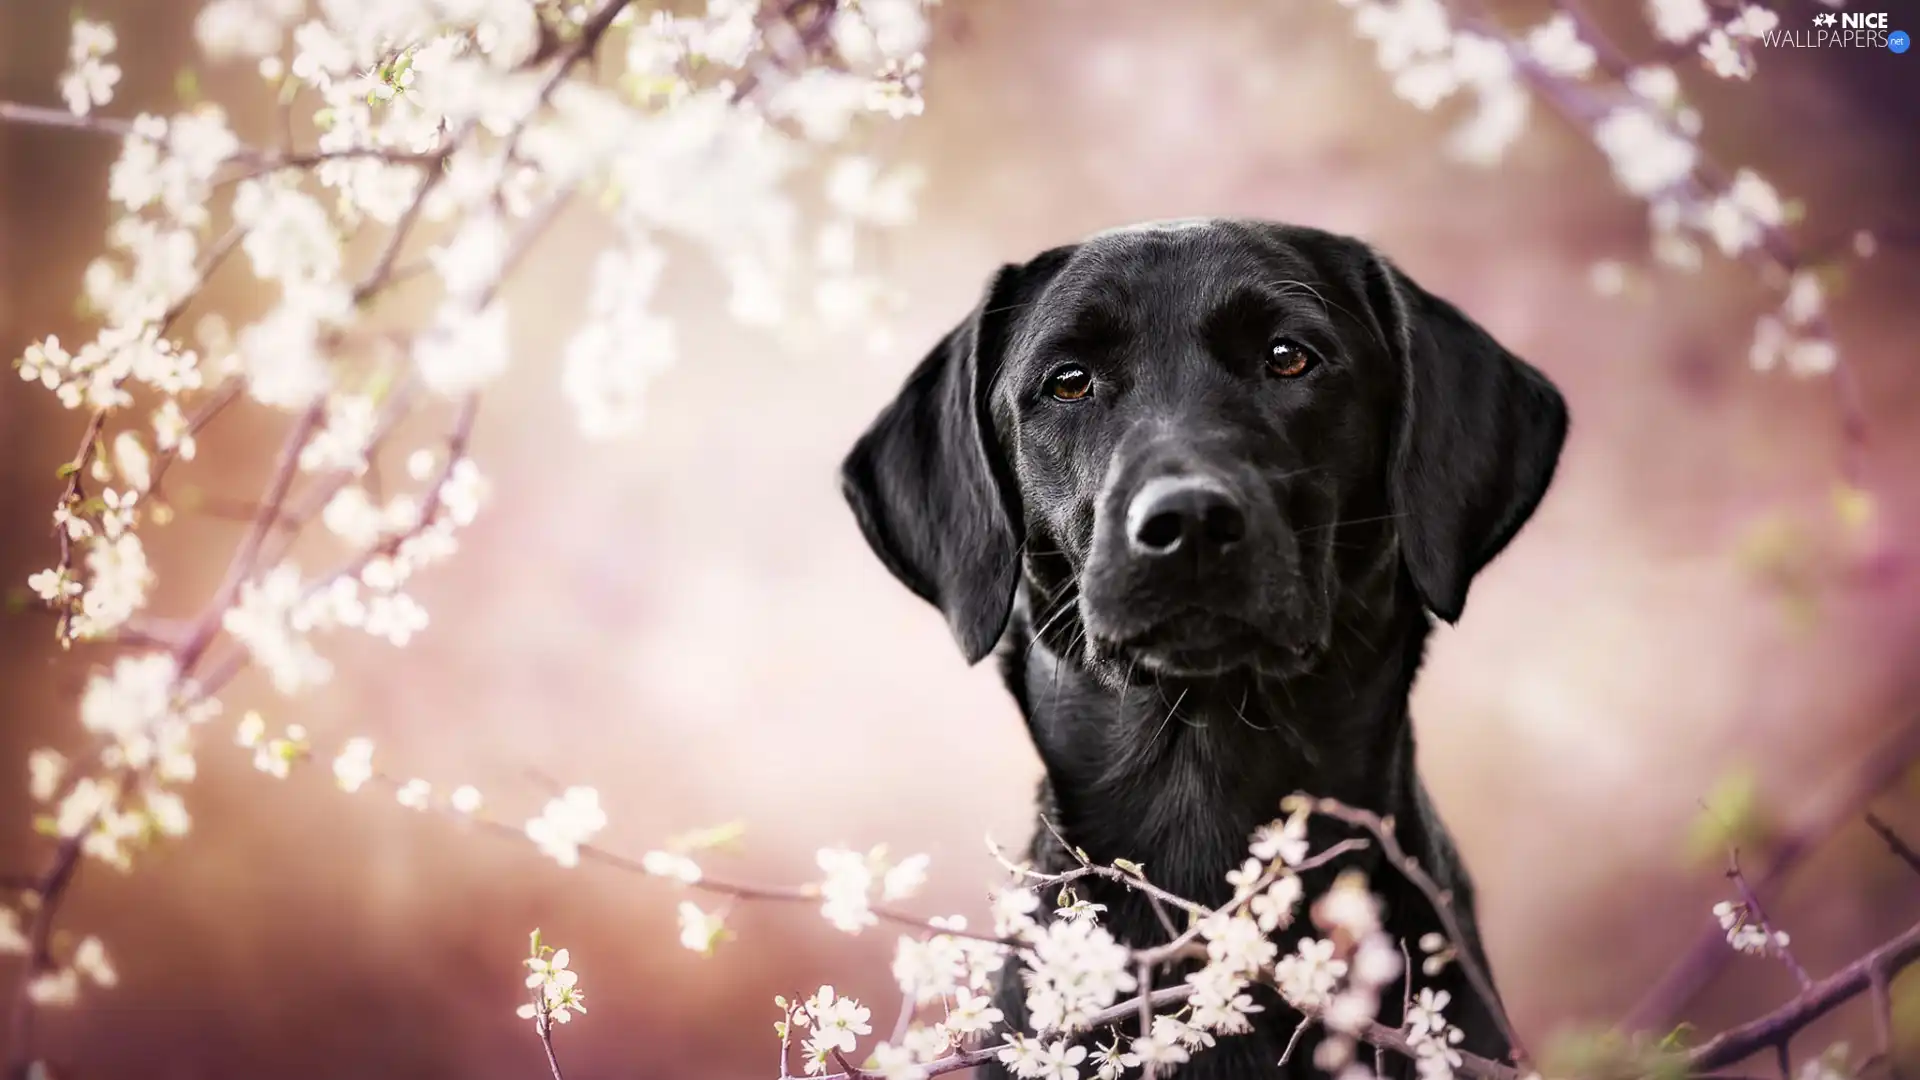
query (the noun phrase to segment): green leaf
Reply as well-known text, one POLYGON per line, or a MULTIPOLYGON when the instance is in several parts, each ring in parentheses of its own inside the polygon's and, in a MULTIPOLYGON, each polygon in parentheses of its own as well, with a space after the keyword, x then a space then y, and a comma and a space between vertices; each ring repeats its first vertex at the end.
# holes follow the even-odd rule
POLYGON ((1889 987, 1889 999, 1892 1040, 1896 1057, 1903 1060, 1912 1060, 1920 1051, 1920 968, 1910 968, 1894 978, 1889 987))
POLYGON ((188 105, 198 104, 204 97, 197 72, 191 68, 183 68, 174 76, 174 87, 175 93, 182 103, 188 105))
POLYGON ((671 838, 667 842, 668 850, 682 853, 720 849, 738 850, 747 828, 743 822, 732 822, 726 824, 688 831, 671 838))
POLYGON ((61 464, 56 470, 56 478, 64 480, 70 478, 79 472, 80 467, 73 462, 69 461, 61 464))
POLYGON ((1690 828, 1686 843, 1686 858, 1697 865, 1722 862, 1730 849, 1747 849, 1763 845, 1772 833, 1771 823, 1763 803, 1758 777, 1750 765, 1739 765, 1725 773, 1703 799, 1703 807, 1690 828))
POLYGON ((1640 1037, 1629 1038, 1611 1029, 1593 1029, 1568 1032, 1554 1039, 1542 1057, 1543 1074, 1558 1077, 1580 1077, 1589 1080, 1684 1080, 1686 1073, 1685 1055, 1667 1047, 1649 1045, 1640 1037))
POLYGON ((1135 877, 1144 879, 1145 875, 1143 866, 1128 859, 1120 858, 1114 860, 1113 865, 1118 869, 1135 877))

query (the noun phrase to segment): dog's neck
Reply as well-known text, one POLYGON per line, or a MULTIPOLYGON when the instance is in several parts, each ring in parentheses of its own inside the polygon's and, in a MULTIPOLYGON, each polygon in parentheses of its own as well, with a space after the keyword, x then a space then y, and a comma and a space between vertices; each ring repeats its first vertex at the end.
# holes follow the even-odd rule
POLYGON ((1245 860, 1248 838, 1256 827, 1279 816, 1281 799, 1297 791, 1340 799, 1385 814, 1400 814, 1416 796, 1407 698, 1428 633, 1428 619, 1392 560, 1349 584, 1340 604, 1333 644, 1316 670, 1282 679, 1237 672, 1205 679, 1134 679, 1123 689, 1035 635, 1024 595, 1001 655, 1009 687, 1019 701, 1048 776, 1036 853, 1048 847, 1051 830, 1098 862, 1122 858, 1149 864, 1154 881, 1200 902, 1225 902, 1225 872, 1245 860))

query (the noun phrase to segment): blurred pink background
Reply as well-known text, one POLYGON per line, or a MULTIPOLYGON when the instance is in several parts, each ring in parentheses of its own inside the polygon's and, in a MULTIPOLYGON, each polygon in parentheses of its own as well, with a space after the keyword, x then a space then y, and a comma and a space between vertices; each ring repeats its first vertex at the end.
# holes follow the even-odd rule
MULTIPOLYGON (((1840 438, 1828 382, 1747 370, 1751 322, 1771 301, 1749 271, 1712 258, 1700 275, 1643 274, 1626 297, 1599 297, 1587 281, 1595 259, 1644 260, 1643 208, 1615 190, 1598 153, 1543 110, 1504 167, 1490 172, 1448 163, 1441 148, 1451 118, 1398 102, 1337 3, 949 1, 938 13, 922 117, 878 132, 874 153, 928 170, 920 220, 889 241, 885 268, 911 295, 892 352, 733 328, 698 271, 670 291, 686 359, 658 384, 643 434, 613 446, 583 442, 558 391, 555 361, 599 235, 589 217, 565 221, 513 290, 518 366, 483 414, 476 451, 494 494, 459 558, 421 583, 433 626, 405 650, 342 637, 332 685, 293 704, 245 677, 224 698, 331 742, 370 735, 386 767, 445 786, 472 782, 515 821, 535 813, 555 783, 596 785, 613 820, 602 844, 635 855, 685 828, 744 820, 747 849, 712 865, 736 878, 801 882, 822 844, 932 853, 933 885, 916 910, 977 912, 993 871, 981 835, 1024 842, 1038 764, 991 665, 966 669, 938 617, 893 582, 862 544, 834 484, 838 458, 920 355, 970 304, 992 267, 1112 224, 1195 213, 1264 216, 1364 235, 1550 373, 1570 397, 1575 428, 1557 484, 1534 522, 1477 585, 1462 625, 1438 634, 1415 698, 1422 767, 1480 885, 1483 929, 1515 1019, 1534 1043, 1616 1020, 1711 922, 1722 860, 1689 861, 1685 844, 1705 798, 1729 775, 1751 768, 1768 814, 1787 830, 1819 813, 1878 744, 1920 722, 1920 588, 1910 562, 1920 527, 1920 370, 1913 363, 1920 261, 1893 241, 1856 272, 1834 308, 1842 352, 1866 391, 1877 517, 1863 536, 1843 536, 1831 507, 1840 438), (1759 536, 1786 553, 1764 574, 1743 557, 1759 536)), ((264 776, 213 728, 188 798, 195 834, 142 860, 130 877, 88 865, 62 925, 105 938, 123 984, 45 1022, 44 1052, 86 1077, 538 1076, 546 1066, 530 1026, 514 1018, 527 930, 572 949, 591 1012, 558 1034, 570 1078, 774 1076, 773 997, 833 982, 891 1019, 890 932, 843 937, 806 908, 737 908, 736 939, 705 960, 676 945, 672 887, 593 866, 564 872, 524 844, 332 789, 323 763, 283 783, 264 776)), ((1920 60, 1877 50, 1763 50, 1752 86, 1682 74, 1708 113, 1708 148, 1806 200, 1809 244, 1920 224, 1920 60)), ((83 338, 71 301, 104 227, 108 139, 0 129, 0 355, 48 332, 83 338)), ((1769 910, 1818 975, 1907 926, 1920 911, 1920 882, 1856 821, 1796 870, 1769 910)), ((0 617, 0 872, 38 867, 21 762, 33 746, 81 747, 73 703, 96 653, 61 654, 42 615, 0 617)), ((11 589, 54 558, 46 521, 82 420, 9 375, 0 386, 0 579, 11 589)), ((187 5, 168 0, 92 0, 87 11, 119 25, 127 77, 115 115, 162 100, 188 50, 187 5)), ((53 105, 67 17, 64 4, 0 2, 0 98, 53 105)), ((214 582, 242 525, 194 517, 148 534, 162 578, 155 611, 185 614, 214 582)), ((1794 984, 1777 963, 1734 957, 1682 1015, 1714 1029, 1783 1001, 1794 984)), ((251 498, 273 429, 256 410, 206 443, 190 480, 209 493, 251 498)), ((1807 1058, 1838 1036, 1870 1049, 1867 1012, 1856 1008, 1795 1043, 1807 1058)), ((1920 840, 1910 785, 1873 804, 1920 840)), ((1919 1048, 1920 992, 1895 987, 1919 1048)))

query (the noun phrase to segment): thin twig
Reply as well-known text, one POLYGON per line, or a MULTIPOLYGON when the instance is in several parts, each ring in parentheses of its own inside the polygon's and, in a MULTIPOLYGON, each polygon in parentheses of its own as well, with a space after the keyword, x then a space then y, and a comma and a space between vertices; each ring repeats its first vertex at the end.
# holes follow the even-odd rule
POLYGON ((1902 860, 1911 869, 1920 872, 1920 853, 1916 853, 1895 831, 1873 812, 1869 811, 1865 815, 1865 821, 1881 838, 1893 854, 1902 860))
POLYGON ((77 116, 67 110, 28 105, 9 101, 0 101, 0 122, 15 123, 31 126, 57 128, 118 137, 124 137, 134 133, 132 122, 94 114, 77 116))
MULTIPOLYGON (((1313 1022, 1312 1018, 1303 1016, 1300 1022, 1293 1031, 1277 1064, 1282 1067, 1286 1066, 1296 1050, 1302 1038, 1313 1022)), ((1375 1052, 1384 1057, 1385 1051, 1382 1047, 1375 1052)), ((1382 1070, 1375 1075, 1385 1075, 1382 1070)))
MULTIPOLYGON (((1403 982, 1402 1011, 1399 1017, 1400 1026, 1405 1027, 1411 1009, 1412 999, 1412 983, 1413 969, 1410 952, 1404 937, 1396 940, 1403 962, 1403 982)), ((1385 1055, 1384 1048, 1375 1047, 1375 1077, 1384 1077, 1386 1072, 1385 1055)))
POLYGON ((1755 892, 1739 867, 1737 851, 1730 851, 1728 877, 1735 882, 1747 911, 1765 936, 1765 948, 1778 955, 1794 976, 1803 990, 1814 984, 1812 978, 1776 930, 1767 916, 1755 892))
POLYGON ((230 561, 224 578, 207 610, 178 656, 179 668, 183 674, 190 673, 220 630, 222 618, 256 568, 256 557, 276 521, 279 509, 284 502, 297 474, 301 452, 318 428, 325 414, 324 401, 316 401, 301 416, 283 443, 264 497, 252 525, 230 561))
MULTIPOLYGON (((225 380, 215 391, 213 395, 188 417, 185 431, 181 437, 181 444, 195 436, 230 405, 241 397, 244 391, 244 380, 237 376, 225 380)), ((181 457, 180 445, 156 453, 147 495, 156 499, 160 497, 164 477, 173 464, 181 457)))
MULTIPOLYGON (((1151 997, 1154 966, 1142 959, 1137 965, 1137 976, 1139 992, 1137 1005, 1140 1039, 1150 1039, 1154 1014, 1151 997)), ((1157 1062, 1148 1061, 1143 1064, 1142 1070, 1143 1080, 1154 1080, 1158 1073, 1157 1062)))
MULTIPOLYGON (((565 1080, 553 1046, 551 1012, 541 1014, 538 1031, 549 1067, 552 1080, 565 1080)), ((537 996, 543 991, 535 991, 537 996)))
MULTIPOLYGON (((1248 890, 1227 905, 1223 910, 1232 910, 1261 892, 1274 881, 1283 876, 1302 874, 1328 864, 1344 855, 1368 848, 1371 842, 1363 838, 1346 838, 1293 866, 1278 868, 1261 878, 1254 888, 1248 890)), ((1205 920, 1196 920, 1192 927, 1164 945, 1145 950, 1143 954, 1155 964, 1164 963, 1186 955, 1205 927, 1205 920)))

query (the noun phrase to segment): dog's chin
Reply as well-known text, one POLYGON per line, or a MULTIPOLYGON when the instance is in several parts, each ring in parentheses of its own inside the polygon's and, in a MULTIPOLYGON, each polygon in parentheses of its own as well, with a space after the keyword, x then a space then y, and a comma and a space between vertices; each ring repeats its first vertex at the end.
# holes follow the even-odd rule
POLYGON ((1192 611, 1148 624, 1090 634, 1090 652, 1096 660, 1103 660, 1124 670, 1159 679, 1176 678, 1195 679, 1216 677, 1234 672, 1249 672, 1271 678, 1285 678, 1312 670, 1321 652, 1317 644, 1281 634, 1232 616, 1192 611))

